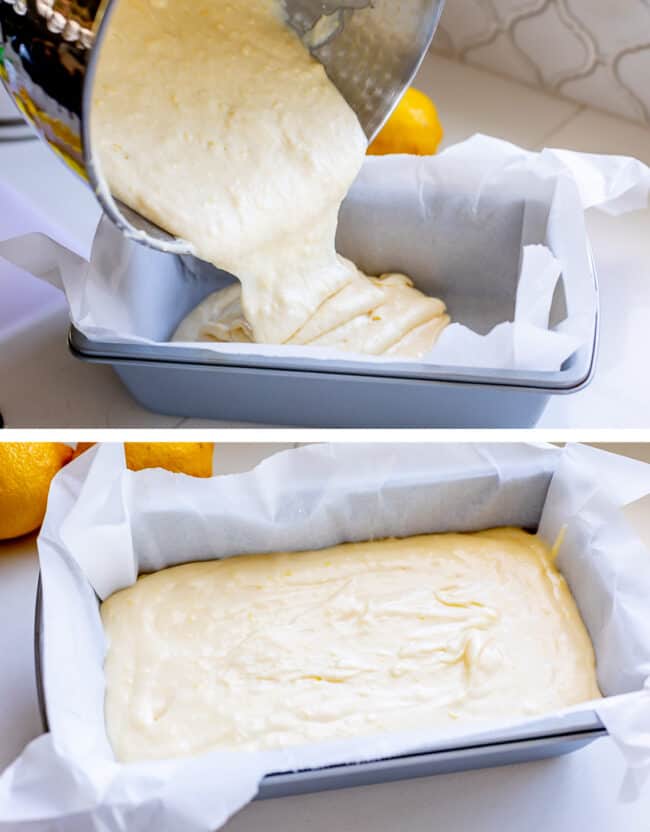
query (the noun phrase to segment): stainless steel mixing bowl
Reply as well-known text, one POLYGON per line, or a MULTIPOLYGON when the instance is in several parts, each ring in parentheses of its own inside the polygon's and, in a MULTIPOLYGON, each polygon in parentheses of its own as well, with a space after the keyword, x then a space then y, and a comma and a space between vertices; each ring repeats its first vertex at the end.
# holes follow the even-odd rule
MULTIPOLYGON (((93 82, 101 44, 118 0, 0 0, 0 76, 18 105, 40 135, 59 156, 92 187, 105 212, 125 234, 155 248, 186 254, 191 250, 187 242, 171 236, 122 203, 113 199, 94 160, 90 137, 90 125, 93 82)), ((414 75, 430 43, 441 14, 444 0, 284 0, 288 21, 326 71, 357 114, 370 141, 378 132, 414 75)))

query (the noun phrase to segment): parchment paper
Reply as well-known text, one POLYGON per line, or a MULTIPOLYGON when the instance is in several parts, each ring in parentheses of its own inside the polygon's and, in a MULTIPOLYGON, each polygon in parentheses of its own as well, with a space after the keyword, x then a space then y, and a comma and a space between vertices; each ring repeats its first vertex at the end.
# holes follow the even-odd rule
POLYGON ((34 741, 0 779, 0 828, 31 831, 50 829, 134 832, 153 829, 199 832, 215 829, 253 797, 263 773, 385 757, 410 751, 445 748, 471 740, 538 735, 575 727, 577 718, 598 714, 627 758, 632 784, 638 788, 650 768, 650 555, 626 524, 619 507, 650 493, 650 466, 577 446, 563 450, 529 445, 319 445, 280 453, 246 474, 202 480, 157 470, 127 472, 121 444, 94 448, 63 470, 54 481, 38 548, 43 579, 44 677, 51 733, 34 741), (559 564, 567 578, 594 643, 601 689, 606 698, 543 718, 506 725, 457 726, 453 731, 421 730, 417 734, 387 735, 266 753, 214 753, 189 761, 119 765, 113 760, 103 724, 103 636, 95 590, 102 598, 134 581, 139 571, 150 571, 181 562, 244 553, 326 546, 346 541, 447 530, 474 530, 506 523, 536 529, 550 545, 565 528, 559 564))
MULTIPOLYGON (((410 275, 421 289, 446 301, 453 321, 432 351, 418 364, 544 371, 557 371, 579 347, 592 342, 597 300, 590 265, 583 211, 594 206, 618 213, 646 206, 650 189, 650 169, 637 160, 550 150, 535 154, 500 140, 478 135, 434 157, 393 156, 368 158, 342 209, 337 243, 340 252, 356 261, 369 274, 400 270, 410 275)), ((100 224, 89 263, 38 234, 0 243, 1 256, 65 289, 74 323, 88 338, 122 344, 165 344, 172 359, 175 351, 189 345, 167 343, 181 319, 207 295, 233 281, 232 277, 196 260, 155 252, 127 239, 105 219, 100 224)), ((343 353, 329 348, 201 343, 197 348, 210 354, 293 358, 334 363, 344 371, 346 362, 413 366, 413 362, 343 353)))

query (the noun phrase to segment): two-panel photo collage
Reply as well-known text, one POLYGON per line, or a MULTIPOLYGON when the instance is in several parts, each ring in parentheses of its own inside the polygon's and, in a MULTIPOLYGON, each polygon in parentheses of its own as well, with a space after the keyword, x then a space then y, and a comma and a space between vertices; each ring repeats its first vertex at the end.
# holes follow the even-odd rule
POLYGON ((650 832, 650 0, 0 0, 0 832, 650 832))

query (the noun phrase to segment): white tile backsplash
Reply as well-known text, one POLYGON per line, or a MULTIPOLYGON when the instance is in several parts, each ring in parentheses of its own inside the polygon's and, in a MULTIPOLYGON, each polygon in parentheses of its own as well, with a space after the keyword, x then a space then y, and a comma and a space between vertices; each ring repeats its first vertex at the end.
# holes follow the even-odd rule
POLYGON ((565 97, 650 125, 650 0, 448 0, 434 46, 436 51, 464 62, 489 69, 565 97))
MULTIPOLYGON (((552 93, 650 125, 650 0, 448 0, 433 47, 436 52, 546 90, 552 93)), ((0 84, 0 120, 17 117, 19 113, 0 84)))

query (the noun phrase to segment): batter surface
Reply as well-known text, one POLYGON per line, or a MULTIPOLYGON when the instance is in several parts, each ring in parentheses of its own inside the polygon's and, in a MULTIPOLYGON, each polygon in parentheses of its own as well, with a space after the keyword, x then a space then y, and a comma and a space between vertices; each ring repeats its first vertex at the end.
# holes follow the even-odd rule
POLYGON ((433 727, 463 721, 528 717, 599 697, 592 646, 573 599, 548 550, 536 537, 516 529, 500 529, 472 534, 444 534, 339 546, 312 552, 247 556, 175 567, 139 579, 136 584, 106 600, 101 612, 109 646, 105 665, 107 731, 117 758, 126 761, 193 755, 219 748, 250 749, 275 748, 368 734, 433 727))
POLYGON ((448 320, 444 305, 412 288, 407 278, 371 280, 334 250, 339 208, 363 162, 368 142, 354 112, 283 19, 280 0, 122 0, 113 14, 99 62, 93 101, 92 136, 104 174, 114 195, 162 227, 192 243, 198 256, 236 275, 240 281, 234 307, 223 316, 224 298, 216 294, 180 327, 185 340, 250 340, 263 343, 325 344, 349 350, 417 356, 431 349, 448 320))

